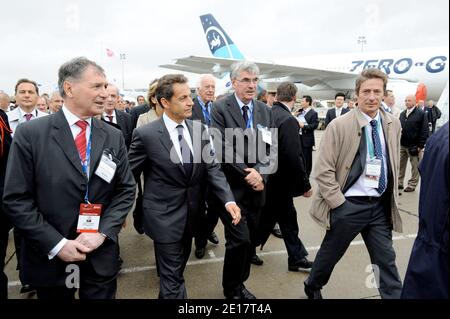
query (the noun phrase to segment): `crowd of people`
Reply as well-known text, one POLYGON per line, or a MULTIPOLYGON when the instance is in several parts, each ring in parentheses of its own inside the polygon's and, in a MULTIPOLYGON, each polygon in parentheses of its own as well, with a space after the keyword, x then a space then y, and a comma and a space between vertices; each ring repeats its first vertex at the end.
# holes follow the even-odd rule
POLYGON ((117 87, 107 81, 104 69, 93 61, 79 57, 64 63, 58 71, 58 92, 40 95, 36 81, 20 78, 15 87, 14 102, 6 93, 0 93, 1 164, 0 255, 1 276, 0 299, 6 299, 8 295, 4 264, 9 233, 13 227, 22 292, 36 291, 38 299, 74 299, 77 291, 80 299, 112 299, 116 296, 118 276, 122 262, 119 251, 120 234, 127 215, 133 207, 133 226, 139 234, 145 234, 153 240, 157 270, 160 280, 159 299, 187 299, 188 295, 183 273, 195 242, 195 258, 204 258, 207 240, 217 245, 220 241, 214 230, 220 218, 226 238, 222 282, 223 295, 228 299, 256 299, 244 284, 251 274, 251 264, 262 265, 263 261, 256 253, 256 248, 264 244, 275 229, 286 245, 288 270, 310 272, 304 284, 305 295, 311 299, 322 299, 321 291, 354 238, 361 233, 373 264, 379 268, 379 291, 382 298, 448 298, 448 173, 448 142, 448 123, 436 131, 436 122, 441 113, 432 100, 426 103, 408 94, 402 112, 395 103, 394 92, 387 90, 388 77, 378 69, 365 69, 356 79, 355 96, 347 101, 344 93, 335 94, 335 107, 328 109, 325 120, 326 127, 314 164, 315 132, 320 123, 311 95, 303 95, 297 108, 298 89, 293 82, 281 82, 275 90, 259 92, 259 70, 256 64, 244 61, 233 64, 230 73, 233 92, 219 98, 215 96, 215 78, 210 74, 201 75, 193 100, 187 78, 179 74, 168 74, 150 83, 147 97, 138 96, 138 107, 123 100, 117 87), (396 266, 391 231, 403 231, 398 206, 400 194, 416 190, 421 175, 422 179, 419 208, 419 231, 403 285, 396 266), (299 236, 300 231, 293 199, 299 196, 312 197, 310 215, 326 232, 314 262, 308 259, 308 253, 299 236), (69 285, 67 269, 74 265, 80 275, 69 285), (411 177, 405 188, 404 180, 408 157, 411 164, 411 177), (314 190, 310 183, 313 177, 318 186, 314 190))

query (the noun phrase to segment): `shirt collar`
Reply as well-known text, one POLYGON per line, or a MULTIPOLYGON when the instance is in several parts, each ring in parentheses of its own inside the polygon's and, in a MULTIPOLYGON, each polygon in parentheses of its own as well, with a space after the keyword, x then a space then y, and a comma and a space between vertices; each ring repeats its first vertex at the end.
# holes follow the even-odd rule
POLYGON ((370 125, 370 123, 372 120, 376 120, 378 124, 380 120, 380 113, 381 112, 377 111, 377 116, 376 114, 375 118, 372 118, 363 112, 361 112, 365 119, 369 122, 368 124, 370 125))
POLYGON ((177 130, 177 126, 181 124, 186 130, 187 128, 186 123, 184 120, 179 124, 168 117, 164 111, 163 116, 163 120, 168 131, 171 132, 175 130, 177 130))
POLYGON ((252 112, 253 110, 253 100, 250 101, 250 103, 246 104, 240 100, 236 94, 235 92, 235 97, 240 109, 242 109, 243 106, 246 105, 248 106, 250 111, 252 112))
POLYGON ((111 115, 110 115, 105 112, 103 112, 103 118, 107 118, 109 116, 113 116, 113 118, 116 117, 116 113, 114 108, 111 115))
MULTIPOLYGON (((206 103, 202 100, 200 96, 198 94, 197 98, 199 102, 202 107, 202 108, 206 108, 206 103)), ((209 105, 211 101, 209 101, 208 103, 209 105)))
POLYGON ((27 113, 25 113, 23 109, 19 106, 18 107, 20 115, 20 119, 23 119, 26 114, 31 114, 34 116, 32 117, 37 117, 37 112, 35 107, 32 111, 33 112, 27 113))
MULTIPOLYGON (((66 108, 65 105, 63 105, 62 110, 66 119, 68 122, 70 127, 76 123, 77 121, 81 120, 83 119, 81 119, 66 108)), ((91 126, 92 117, 89 118, 84 121, 88 122, 88 125, 91 126)))

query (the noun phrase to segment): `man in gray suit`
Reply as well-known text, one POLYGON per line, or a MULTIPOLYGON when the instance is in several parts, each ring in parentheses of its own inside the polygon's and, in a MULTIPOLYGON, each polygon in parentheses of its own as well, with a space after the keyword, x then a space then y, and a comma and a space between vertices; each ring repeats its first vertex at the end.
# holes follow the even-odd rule
POLYGON ((5 183, 3 202, 5 211, 22 236, 22 255, 20 272, 26 282, 36 287, 38 299, 74 299, 75 292, 78 287, 80 299, 114 299, 117 288, 117 276, 120 268, 118 236, 127 215, 133 204, 135 193, 135 183, 128 164, 124 138, 121 132, 93 117, 102 114, 106 98, 107 83, 103 69, 95 63, 84 58, 76 58, 60 66, 58 83, 60 92, 65 101, 62 111, 18 125, 10 151, 5 183))
POLYGON ((160 286, 159 299, 187 299, 187 294, 183 274, 191 249, 192 237, 198 234, 205 209, 205 196, 207 187, 221 200, 234 226, 240 222, 240 209, 236 204, 232 193, 219 164, 210 155, 209 137, 202 124, 196 121, 187 120, 192 114, 192 101, 186 76, 174 74, 161 77, 156 88, 156 99, 165 110, 162 118, 135 129, 129 154, 130 166, 137 181, 144 171, 143 220, 145 233, 154 240, 156 258, 160 274, 160 286))
POLYGON ((220 131, 220 136, 214 138, 215 148, 222 165, 225 174, 238 204, 242 211, 242 222, 236 227, 231 227, 231 221, 227 215, 222 212, 220 216, 225 227, 226 247, 223 274, 223 287, 225 297, 231 299, 255 299, 254 295, 247 290, 244 283, 249 278, 251 257, 256 256, 255 247, 259 245, 257 237, 260 212, 264 205, 265 197, 265 185, 269 173, 273 172, 273 168, 276 152, 277 136, 275 131, 270 129, 275 127, 271 111, 264 103, 254 100, 257 90, 259 70, 257 65, 244 61, 232 65, 231 79, 235 93, 215 102, 212 108, 212 127, 220 131), (222 147, 215 144, 220 142, 222 147))

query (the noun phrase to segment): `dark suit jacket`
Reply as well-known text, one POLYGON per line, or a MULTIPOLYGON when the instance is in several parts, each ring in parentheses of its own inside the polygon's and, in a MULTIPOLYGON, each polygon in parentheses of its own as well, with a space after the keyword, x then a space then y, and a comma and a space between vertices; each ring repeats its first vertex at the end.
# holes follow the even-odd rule
MULTIPOLYGON (((326 114, 325 125, 326 126, 333 120, 336 118, 336 109, 334 106, 332 109, 328 109, 326 114)), ((350 111, 349 110, 349 109, 345 107, 342 107, 341 114, 341 116, 350 111)))
MULTIPOLYGON (((275 165, 276 150, 277 138, 275 132, 272 133, 272 147, 262 141, 262 135, 256 127, 260 125, 269 129, 274 127, 272 113, 267 105, 259 101, 253 100, 254 109, 253 112, 253 134, 250 129, 245 133, 249 133, 249 138, 244 138, 244 152, 239 151, 240 147, 236 145, 236 140, 229 134, 225 134, 225 128, 235 128, 240 129, 237 133, 242 137, 246 128, 246 123, 245 123, 237 101, 235 95, 231 94, 225 98, 214 102, 212 109, 212 126, 220 131, 222 144, 221 149, 215 144, 217 155, 229 184, 237 201, 248 208, 261 208, 264 204, 265 194, 265 190, 261 192, 256 192, 246 183, 244 179, 247 174, 244 170, 246 168, 253 168, 260 172, 265 182, 267 182, 269 168, 275 165), (256 160, 252 160, 249 151, 260 153, 264 156, 255 156, 256 160), (233 154, 233 161, 227 161, 225 155, 228 154, 233 154), (259 150, 258 145, 263 145, 264 150, 259 150)), ((219 137, 213 140, 217 141, 219 137)))
MULTIPOLYGON (((182 164, 171 161, 171 151, 174 145, 162 118, 135 129, 129 155, 130 165, 136 180, 140 178, 141 173, 144 172, 143 210, 144 230, 154 241, 161 243, 172 243, 180 241, 183 237, 187 222, 191 236, 195 236, 198 232, 199 221, 203 216, 205 209, 206 186, 224 203, 235 200, 217 161, 210 163, 200 156, 204 148, 209 148, 209 139, 193 141, 194 153, 194 161, 192 175, 188 177, 182 164)), ((185 120, 192 138, 204 130, 202 123, 185 120)), ((204 151, 203 154, 211 154, 204 151)))
POLYGON ((275 102, 272 108, 272 112, 275 126, 278 128, 278 170, 273 174, 269 176, 268 187, 277 191, 288 194, 292 197, 301 195, 311 188, 308 177, 306 173, 302 149, 302 142, 299 133, 300 127, 296 118, 294 117, 286 106, 279 102, 275 102))
POLYGON ((313 109, 311 109, 306 113, 305 118, 306 122, 307 120, 308 125, 304 126, 302 129, 302 136, 303 147, 312 148, 315 144, 314 130, 316 130, 319 124, 318 116, 317 112, 313 109))
MULTIPOLYGON (((202 108, 198 99, 198 97, 197 97, 193 99, 194 104, 192 108, 192 116, 189 118, 192 120, 200 120, 202 124, 207 124, 204 116, 202 108)), ((211 108, 212 110, 212 107, 211 108)))
POLYGON ((150 110, 150 106, 148 104, 144 104, 144 105, 137 106, 133 108, 130 112, 130 114, 132 118, 132 125, 133 129, 136 128, 137 122, 140 115, 145 113, 149 111, 150 110))
POLYGON ((414 108, 410 115, 406 118, 406 110, 401 112, 399 118, 401 123, 402 129, 401 139, 400 142, 402 146, 408 147, 413 146, 417 146, 423 149, 429 134, 428 118, 425 112, 417 108, 414 108))
POLYGON ((133 130, 134 128, 132 123, 132 119, 131 115, 123 111, 117 110, 115 110, 117 118, 117 123, 119 126, 124 136, 127 149, 129 149, 131 142, 133 130))
POLYGON ((10 223, 3 211, 2 205, 2 201, 4 186, 5 177, 8 157, 9 152, 12 139, 11 134, 4 129, 6 128, 9 129, 9 124, 7 115, 4 111, 0 109, 0 116, 5 126, 3 129, 3 134, 0 135, 0 141, 2 149, 0 155, 0 231, 8 231, 11 227, 10 223))
POLYGON ((25 123, 16 130, 10 152, 10 160, 7 168, 4 197, 4 207, 13 224, 20 232, 23 237, 22 246, 22 269, 25 282, 35 286, 49 286, 64 285, 67 274, 65 270, 67 264, 55 256, 52 260, 48 260, 48 254, 63 238, 74 239, 78 236, 76 232, 80 204, 84 202, 84 197, 89 184, 89 202, 103 205, 99 228, 99 232, 103 233, 109 237, 99 248, 87 255, 86 263, 90 263, 97 274, 104 276, 114 276, 119 270, 119 258, 118 235, 127 214, 133 205, 135 194, 135 182, 129 168, 123 135, 117 130, 94 118, 92 120, 92 142, 89 182, 83 171, 72 133, 63 112, 60 111, 54 114, 25 123), (117 166, 114 177, 109 184, 95 174, 103 152, 106 148, 110 151, 117 166))

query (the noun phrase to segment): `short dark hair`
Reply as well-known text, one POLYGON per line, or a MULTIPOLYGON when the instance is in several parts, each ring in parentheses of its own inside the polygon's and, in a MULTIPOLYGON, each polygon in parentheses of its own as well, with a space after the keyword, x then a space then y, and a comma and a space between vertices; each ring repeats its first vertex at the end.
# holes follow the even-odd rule
POLYGON ((277 86, 277 100, 280 102, 289 102, 295 99, 297 92, 297 88, 295 84, 291 82, 287 81, 288 82, 283 82, 277 86))
POLYGON ((175 84, 184 84, 188 82, 188 80, 185 75, 179 74, 169 74, 162 77, 158 80, 158 84, 156 88, 156 97, 160 105, 164 108, 161 102, 161 99, 165 98, 163 99, 169 100, 173 97, 174 93, 173 86, 175 84))
POLYGON ((337 93, 336 93, 335 97, 335 101, 337 97, 343 97, 345 101, 346 97, 346 95, 344 93, 340 92, 339 92, 337 93))
POLYGON ((28 83, 33 84, 36 90, 37 95, 39 95, 39 90, 38 86, 36 82, 25 78, 21 78, 23 79, 19 79, 15 86, 15 94, 17 94, 17 90, 19 85, 23 83, 28 83))
POLYGON ((305 95, 301 98, 304 98, 307 103, 311 106, 312 104, 312 100, 311 96, 307 95, 305 95))
POLYGON ((66 97, 64 90, 64 82, 67 80, 79 80, 84 72, 89 66, 93 66, 95 68, 101 73, 105 75, 104 69, 100 66, 94 62, 84 57, 77 57, 65 63, 59 68, 58 75, 58 85, 60 94, 62 98, 66 97))
POLYGON ((260 101, 262 101, 262 99, 267 93, 267 91, 263 89, 257 96, 257 100, 260 101))

